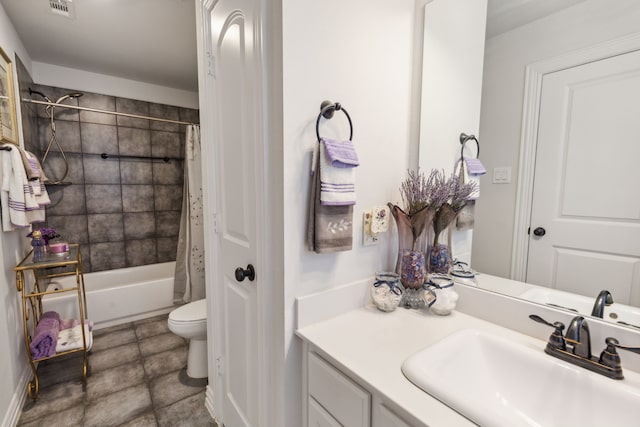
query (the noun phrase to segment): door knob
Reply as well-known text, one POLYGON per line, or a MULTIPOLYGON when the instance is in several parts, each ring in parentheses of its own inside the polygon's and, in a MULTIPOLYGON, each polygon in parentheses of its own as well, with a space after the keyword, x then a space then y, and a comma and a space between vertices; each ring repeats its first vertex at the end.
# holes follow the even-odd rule
POLYGON ((235 277, 237 281, 241 282, 246 278, 250 279, 248 280, 250 281, 254 281, 255 279, 255 270, 252 264, 248 264, 246 269, 239 267, 235 270, 235 277))
POLYGON ((545 229, 541 227, 538 227, 534 229, 533 234, 536 236, 541 237, 545 235, 546 234, 546 230, 545 229))

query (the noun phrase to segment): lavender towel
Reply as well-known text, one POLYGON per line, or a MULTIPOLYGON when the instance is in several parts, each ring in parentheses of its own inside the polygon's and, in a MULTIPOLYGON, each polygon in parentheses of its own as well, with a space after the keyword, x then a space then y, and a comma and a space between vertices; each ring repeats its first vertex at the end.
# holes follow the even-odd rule
POLYGON ((486 174, 486 170, 484 166, 479 159, 475 158, 467 158, 465 157, 464 159, 467 166, 467 171, 469 175, 482 175, 486 174))
POLYGON ((323 142, 326 150, 326 154, 332 166, 338 168, 352 168, 359 165, 358 157, 353 144, 351 140, 343 141, 337 141, 322 137, 321 138, 321 142, 323 142))
MULTIPOLYGON (((54 316, 46 317, 43 316, 36 327, 32 341, 30 345, 30 351, 33 359, 36 360, 55 355, 56 351, 57 339, 60 329, 60 322, 54 316)), ((55 312, 46 312, 50 314, 55 312)))

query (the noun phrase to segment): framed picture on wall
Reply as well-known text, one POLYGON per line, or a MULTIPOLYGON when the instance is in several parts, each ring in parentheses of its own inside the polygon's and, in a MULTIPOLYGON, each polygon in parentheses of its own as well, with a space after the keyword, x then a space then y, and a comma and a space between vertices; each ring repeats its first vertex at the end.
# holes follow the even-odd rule
POLYGON ((12 62, 5 52, 0 47, 0 142, 18 144, 18 135, 14 94, 12 62))

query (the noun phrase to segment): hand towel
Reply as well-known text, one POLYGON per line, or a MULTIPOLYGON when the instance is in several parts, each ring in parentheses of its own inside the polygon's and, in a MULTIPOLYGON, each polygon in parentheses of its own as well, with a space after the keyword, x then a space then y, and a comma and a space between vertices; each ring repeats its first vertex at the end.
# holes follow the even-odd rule
POLYGON ((56 349, 58 336, 60 329, 60 321, 53 317, 45 317, 43 316, 36 327, 30 346, 30 351, 33 359, 35 360, 56 355, 56 349))
POLYGON ((476 175, 478 176, 486 174, 486 169, 482 163, 478 158, 464 158, 465 161, 467 166, 467 170, 470 176, 471 175, 476 175))
POLYGON ((321 187, 320 180, 320 157, 317 152, 317 146, 312 161, 307 229, 307 245, 308 249, 317 253, 328 253, 352 250, 353 234, 353 205, 334 206, 328 205, 323 205, 320 200, 321 187))
POLYGON ((34 154, 28 151, 20 149, 20 153, 28 180, 31 181, 39 179, 44 182, 48 181, 48 179, 45 175, 37 158, 34 154))
POLYGON ((476 190, 469 196, 468 200, 477 200, 480 196, 480 176, 486 172, 486 171, 478 159, 464 157, 456 162, 454 170, 455 175, 459 177, 461 183, 465 183, 473 181, 476 182, 476 190), (483 170, 485 172, 472 174, 470 171, 470 163, 473 164, 472 169, 476 172, 483 170))
POLYGON ((320 162, 319 166, 320 176, 320 201, 322 205, 333 206, 342 206, 353 205, 356 203, 355 182, 355 172, 353 167, 349 168, 337 168, 332 166, 326 148, 325 144, 321 142, 318 146, 320 162))
POLYGON ((341 141, 335 141, 321 136, 321 142, 325 145, 326 153, 329 159, 331 166, 339 168, 351 168, 359 165, 358 157, 353 144, 351 140, 341 141))
MULTIPOLYGON (((57 339, 57 344, 55 348, 56 352, 62 352, 82 348, 83 344, 82 325, 79 324, 71 328, 60 330, 57 339)), ((87 352, 92 348, 92 334, 87 323, 85 323, 84 330, 87 352)))

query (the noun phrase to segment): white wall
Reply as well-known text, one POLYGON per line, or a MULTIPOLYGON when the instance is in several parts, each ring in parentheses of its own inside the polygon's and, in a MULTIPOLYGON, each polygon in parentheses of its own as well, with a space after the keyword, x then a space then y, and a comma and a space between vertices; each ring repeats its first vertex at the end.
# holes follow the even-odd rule
POLYGON ((490 39, 486 43, 480 130, 482 148, 481 158, 488 171, 481 181, 481 197, 476 206, 476 223, 473 242, 473 267, 480 271, 499 276, 508 277, 510 270, 515 209, 525 70, 526 65, 609 40, 640 31, 640 3, 636 0, 590 0, 490 39), (512 167, 512 184, 490 184, 493 167, 508 166, 512 167))
MULTIPOLYGON (((398 189, 408 167, 415 167, 416 159, 410 159, 412 126, 416 121, 411 106, 412 100, 414 23, 415 0, 363 0, 341 1, 283 0, 283 124, 285 259, 284 331, 286 359, 285 390, 287 426, 300 426, 301 394, 300 376, 301 344, 294 336, 295 314, 295 298, 373 276, 375 271, 391 268, 390 246, 384 241, 376 246, 363 247, 361 243, 362 215, 364 210, 390 201, 399 202, 398 189), (361 164, 356 170, 357 204, 354 209, 353 250, 334 254, 316 254, 306 250, 305 233, 309 184, 310 152, 316 143, 315 124, 321 101, 340 102, 348 111, 354 123, 354 140, 361 164)), ((333 119, 321 125, 321 135, 348 138, 348 126, 342 113, 338 112, 333 119)))
POLYGON ((77 90, 134 99, 150 102, 196 109, 198 108, 198 93, 137 81, 86 71, 33 61, 33 70, 32 77, 35 83, 77 90))
MULTIPOLYGON (((2 259, 2 271, 0 275, 0 306, 4 315, 0 322, 0 367, 0 385, 0 414, 4 414, 0 420, 1 426, 9 426, 16 422, 24 395, 20 392, 24 390, 26 375, 29 369, 24 345, 22 327, 22 316, 19 301, 18 293, 15 286, 15 274, 12 270, 25 254, 22 248, 24 231, 15 231, 11 232, 0 232, 0 255, 2 259), (17 389, 20 393, 16 394, 17 389)), ((31 60, 20 40, 1 3, 0 6, 0 46, 13 61, 16 52, 27 69, 31 70, 31 60)), ((14 68, 15 96, 18 97, 17 77, 14 68)), ((20 106, 16 106, 18 117, 18 123, 21 123, 20 106)), ((23 146, 21 130, 20 142, 23 146)))

